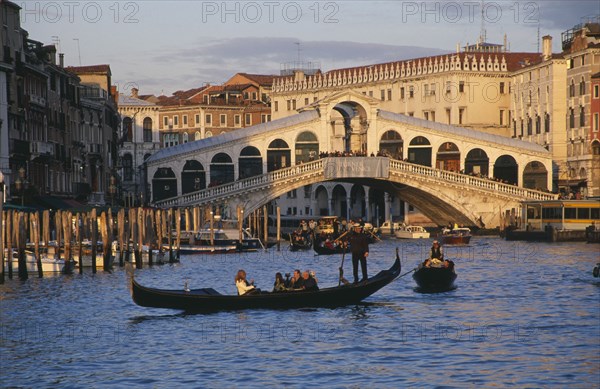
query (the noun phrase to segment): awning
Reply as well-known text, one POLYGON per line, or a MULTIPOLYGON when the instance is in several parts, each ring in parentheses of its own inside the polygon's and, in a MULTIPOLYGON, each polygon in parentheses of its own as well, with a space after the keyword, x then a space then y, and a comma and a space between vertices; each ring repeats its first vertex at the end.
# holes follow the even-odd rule
POLYGON ((557 186, 562 187, 571 187, 586 186, 587 182, 587 179, 579 180, 581 179, 574 179, 570 180, 564 179, 559 179, 557 182, 557 186))
POLYGON ((39 196, 35 198, 38 203, 46 208, 53 209, 69 209, 84 206, 81 203, 73 199, 56 197, 54 196, 39 196))

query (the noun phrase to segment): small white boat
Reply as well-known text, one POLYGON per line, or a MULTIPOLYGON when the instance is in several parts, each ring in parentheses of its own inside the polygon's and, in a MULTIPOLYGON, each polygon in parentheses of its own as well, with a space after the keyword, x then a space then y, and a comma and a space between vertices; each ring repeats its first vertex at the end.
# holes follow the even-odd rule
POLYGON ((409 225, 407 226, 400 226, 396 231, 395 229, 395 234, 396 238, 403 239, 427 239, 430 237, 430 233, 425 230, 422 226, 417 226, 409 225))
MULTIPOLYGON (((70 266, 65 267, 65 261, 62 259, 49 258, 46 254, 41 254, 42 269, 43 273, 56 273, 71 272, 75 266, 75 262, 71 262, 70 266)), ((37 260, 34 253, 30 251, 25 251, 25 262, 28 273, 38 273, 37 260)), ((6 261, 6 271, 8 271, 8 266, 12 266, 13 272, 14 273, 18 272, 18 252, 14 249, 12 252, 12 261, 6 261)))
POLYGON ((379 227, 379 231, 383 234, 390 235, 394 232, 398 230, 401 226, 402 223, 398 222, 394 222, 392 223, 388 220, 387 220, 379 227))

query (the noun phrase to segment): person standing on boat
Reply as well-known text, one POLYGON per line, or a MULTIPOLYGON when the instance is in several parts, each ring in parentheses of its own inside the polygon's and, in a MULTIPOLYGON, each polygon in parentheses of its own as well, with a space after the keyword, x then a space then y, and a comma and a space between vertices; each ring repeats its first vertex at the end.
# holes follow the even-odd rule
POLYGON ((242 269, 240 269, 237 274, 235 278, 235 282, 239 295, 252 294, 260 292, 253 284, 253 279, 250 283, 246 279, 246 272, 242 269))
POLYGON ((352 261, 353 269, 354 283, 358 283, 358 264, 360 262, 363 279, 360 281, 365 281, 368 279, 367 270, 367 258, 369 254, 369 240, 366 234, 362 233, 362 226, 358 223, 353 224, 353 230, 348 239, 348 244, 350 245, 350 249, 352 253, 352 261))

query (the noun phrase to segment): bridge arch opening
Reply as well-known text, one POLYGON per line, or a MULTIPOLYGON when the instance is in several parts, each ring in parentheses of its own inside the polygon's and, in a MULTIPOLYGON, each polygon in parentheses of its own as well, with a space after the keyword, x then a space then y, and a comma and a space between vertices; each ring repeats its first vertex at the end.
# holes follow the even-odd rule
POLYGON ((518 165, 516 161, 513 156, 507 155, 502 155, 495 160, 493 175, 495 178, 504 181, 510 184, 518 184, 518 165))
POLYGON ((342 135, 342 144, 333 144, 334 150, 342 150, 346 152, 367 152, 367 134, 368 124, 367 113, 364 107, 360 104, 354 101, 343 101, 334 106, 330 115, 333 135, 334 137, 342 135))
POLYGON ((218 153, 212 158, 210 166, 210 182, 209 186, 215 186, 225 184, 234 181, 234 165, 231 158, 228 154, 224 153, 218 153))
POLYGON ((362 218, 366 213, 366 196, 365 191, 363 185, 355 184, 351 189, 351 200, 350 213, 349 218, 355 219, 362 218))
POLYGON ((430 143, 428 139, 422 136, 417 136, 411 140, 409 145, 408 152, 408 161, 412 163, 430 167, 432 166, 432 148, 430 143))
POLYGON ((460 152, 457 145, 452 142, 444 142, 438 149, 436 156, 436 163, 438 169, 456 172, 460 172, 460 152))
POLYGON ((269 145, 267 151, 267 171, 269 172, 277 170, 291 165, 291 151, 288 144, 284 140, 280 139, 274 139, 269 145))
POLYGON ((195 160, 187 160, 182 170, 181 176, 182 188, 182 194, 198 191, 206 188, 206 173, 204 168, 202 164, 195 160))
POLYGON ((401 135, 397 131, 393 130, 387 130, 382 136, 380 140, 379 147, 379 152, 384 155, 395 159, 402 160, 403 158, 403 144, 404 142, 401 135))
POLYGON ((300 133, 296 139, 295 146, 295 160, 296 164, 302 163, 310 161, 317 159, 319 152, 319 142, 317 136, 313 132, 305 131, 300 133))
POLYGON ((247 178, 263 174, 262 158, 260 152, 257 147, 251 146, 247 146, 241 150, 239 158, 239 179, 247 178))
POLYGON ((318 216, 329 216, 329 207, 328 194, 327 190, 323 185, 319 185, 315 190, 315 200, 317 209, 316 210, 318 216))
POLYGON ((479 148, 475 148, 468 152, 465 161, 465 173, 468 174, 488 176, 489 174, 489 158, 484 150, 479 148))
POLYGON ((177 181, 175 173, 173 172, 171 168, 162 167, 157 170, 154 175, 152 181, 152 188, 153 200, 154 202, 165 199, 170 198, 177 196, 177 181))
POLYGON ((533 161, 528 163, 525 167, 523 174, 523 187, 533 189, 543 190, 547 190, 547 182, 548 172, 544 165, 537 161, 533 161))
POLYGON ((333 188, 332 195, 332 200, 331 198, 333 208, 332 210, 334 215, 341 217, 346 218, 348 217, 347 212, 348 207, 347 204, 347 194, 346 190, 343 185, 339 184, 333 188))

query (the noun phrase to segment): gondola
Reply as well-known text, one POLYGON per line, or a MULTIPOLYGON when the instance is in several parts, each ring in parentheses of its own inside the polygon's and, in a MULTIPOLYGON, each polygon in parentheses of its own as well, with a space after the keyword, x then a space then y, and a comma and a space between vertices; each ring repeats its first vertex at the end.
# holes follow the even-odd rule
POLYGON ((335 307, 356 304, 379 290, 390 283, 399 276, 402 268, 398 254, 394 263, 388 270, 383 270, 373 277, 364 282, 320 289, 315 291, 289 291, 273 293, 269 292, 239 296, 233 295, 224 295, 211 288, 187 290, 167 290, 150 288, 141 285, 135 280, 132 269, 130 267, 130 288, 133 301, 137 304, 144 307, 176 309, 196 313, 206 313, 220 311, 250 309, 286 309, 310 307, 335 307))
POLYGON ((454 282, 457 277, 454 267, 454 263, 451 261, 447 261, 451 264, 447 267, 427 267, 420 265, 413 275, 413 279, 417 282, 419 292, 430 293, 443 292, 451 290, 455 288, 454 282))
POLYGON ((325 246, 322 246, 316 242, 313 246, 313 248, 317 255, 326 255, 343 254, 345 249, 347 252, 349 248, 344 248, 343 244, 336 245, 335 248, 329 248, 325 246))
POLYGON ((312 240, 310 237, 303 239, 300 241, 296 240, 294 235, 290 234, 289 233, 290 241, 290 251, 301 251, 310 250, 312 247, 312 240))

